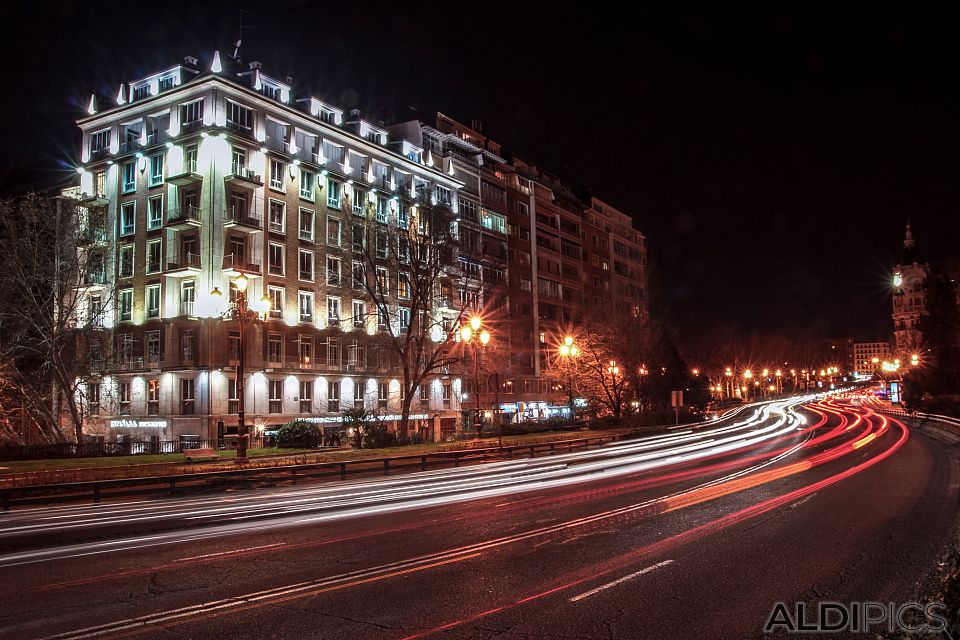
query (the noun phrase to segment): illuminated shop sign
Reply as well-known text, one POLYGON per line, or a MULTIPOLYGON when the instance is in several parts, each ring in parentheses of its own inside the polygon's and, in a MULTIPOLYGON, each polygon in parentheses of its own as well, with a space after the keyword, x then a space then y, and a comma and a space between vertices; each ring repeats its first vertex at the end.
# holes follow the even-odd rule
POLYGON ((110 421, 110 428, 134 428, 157 429, 165 429, 168 425, 167 420, 151 420, 129 419, 114 419, 110 421))

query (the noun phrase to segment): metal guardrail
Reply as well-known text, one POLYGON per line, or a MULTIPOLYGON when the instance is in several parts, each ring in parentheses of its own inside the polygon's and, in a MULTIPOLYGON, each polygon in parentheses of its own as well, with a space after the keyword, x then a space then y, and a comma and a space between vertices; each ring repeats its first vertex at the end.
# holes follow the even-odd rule
POLYGON ((539 454, 554 455, 559 452, 571 452, 578 448, 582 450, 627 438, 627 433, 544 443, 517 445, 500 448, 469 449, 435 453, 275 467, 264 469, 240 469, 154 477, 104 480, 5 488, 0 490, 0 501, 4 512, 18 506, 92 500, 95 505, 108 498, 155 495, 170 495, 225 483, 229 481, 249 483, 271 481, 275 483, 289 482, 295 486, 299 481, 334 477, 344 481, 350 474, 379 473, 386 475, 403 469, 426 471, 432 466, 453 466, 519 457, 535 457, 539 454))
POLYGON ((886 413, 902 417, 926 420, 930 420, 947 423, 960 429, 960 418, 935 414, 931 414, 919 412, 911 412, 900 409, 894 409, 878 409, 882 413, 886 413))

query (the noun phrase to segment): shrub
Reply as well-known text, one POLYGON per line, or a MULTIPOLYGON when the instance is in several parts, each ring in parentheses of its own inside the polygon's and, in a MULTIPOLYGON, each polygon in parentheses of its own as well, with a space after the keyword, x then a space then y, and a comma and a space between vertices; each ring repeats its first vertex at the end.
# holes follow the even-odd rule
POLYGON ((323 435, 322 429, 319 425, 301 420, 295 420, 278 427, 276 438, 277 446, 283 448, 316 448, 322 445, 323 435))

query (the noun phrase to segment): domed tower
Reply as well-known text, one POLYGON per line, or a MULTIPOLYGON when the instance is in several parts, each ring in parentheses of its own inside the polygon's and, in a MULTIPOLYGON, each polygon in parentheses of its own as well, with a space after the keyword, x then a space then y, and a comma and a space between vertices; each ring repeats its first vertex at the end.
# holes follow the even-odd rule
POLYGON ((921 350, 923 339, 919 324, 920 318, 926 311, 924 284, 929 271, 929 265, 916 247, 911 231, 910 224, 907 224, 903 248, 900 253, 894 268, 893 279, 894 288, 892 317, 894 326, 894 353, 903 365, 909 362, 910 355, 921 350))

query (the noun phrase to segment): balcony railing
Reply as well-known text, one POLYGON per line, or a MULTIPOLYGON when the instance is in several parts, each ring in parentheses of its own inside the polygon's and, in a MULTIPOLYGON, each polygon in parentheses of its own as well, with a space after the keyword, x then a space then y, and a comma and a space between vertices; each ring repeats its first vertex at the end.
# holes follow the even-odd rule
POLYGON ((263 229, 263 213, 246 208, 238 207, 228 207, 225 213, 225 224, 229 226, 236 225, 243 226, 259 230, 263 229))
POLYGON ((201 258, 199 253, 181 252, 167 262, 167 270, 170 271, 186 269, 194 269, 199 270, 201 266, 201 258))
POLYGON ((100 271, 92 271, 84 274, 84 284, 87 286, 93 286, 104 285, 106 282, 106 277, 104 272, 100 271))
POLYGON ((182 206, 175 208, 167 214, 167 226, 194 225, 199 225, 201 220, 201 211, 199 207, 191 204, 186 204, 182 206))
POLYGON ((77 241, 79 245, 86 245, 106 242, 106 233, 105 229, 99 228, 89 228, 82 230, 78 236, 77 241))
MULTIPOLYGON (((195 314, 195 301, 181 301, 179 307, 181 316, 193 317, 195 314)), ((184 357, 184 360, 192 362, 193 358, 192 357, 188 358, 184 357)))
POLYGON ((253 274, 262 274, 262 264, 257 260, 253 258, 249 258, 239 257, 235 259, 233 254, 224 255, 223 262, 223 270, 240 273, 253 274))
POLYGON ((140 150, 142 146, 138 137, 137 139, 129 139, 125 141, 120 143, 120 154, 132 153, 140 150))
POLYGON ((262 186, 263 184, 262 176, 254 171, 249 167, 244 165, 233 164, 231 167, 231 173, 225 176, 225 181, 230 182, 243 183, 252 188, 262 186))

